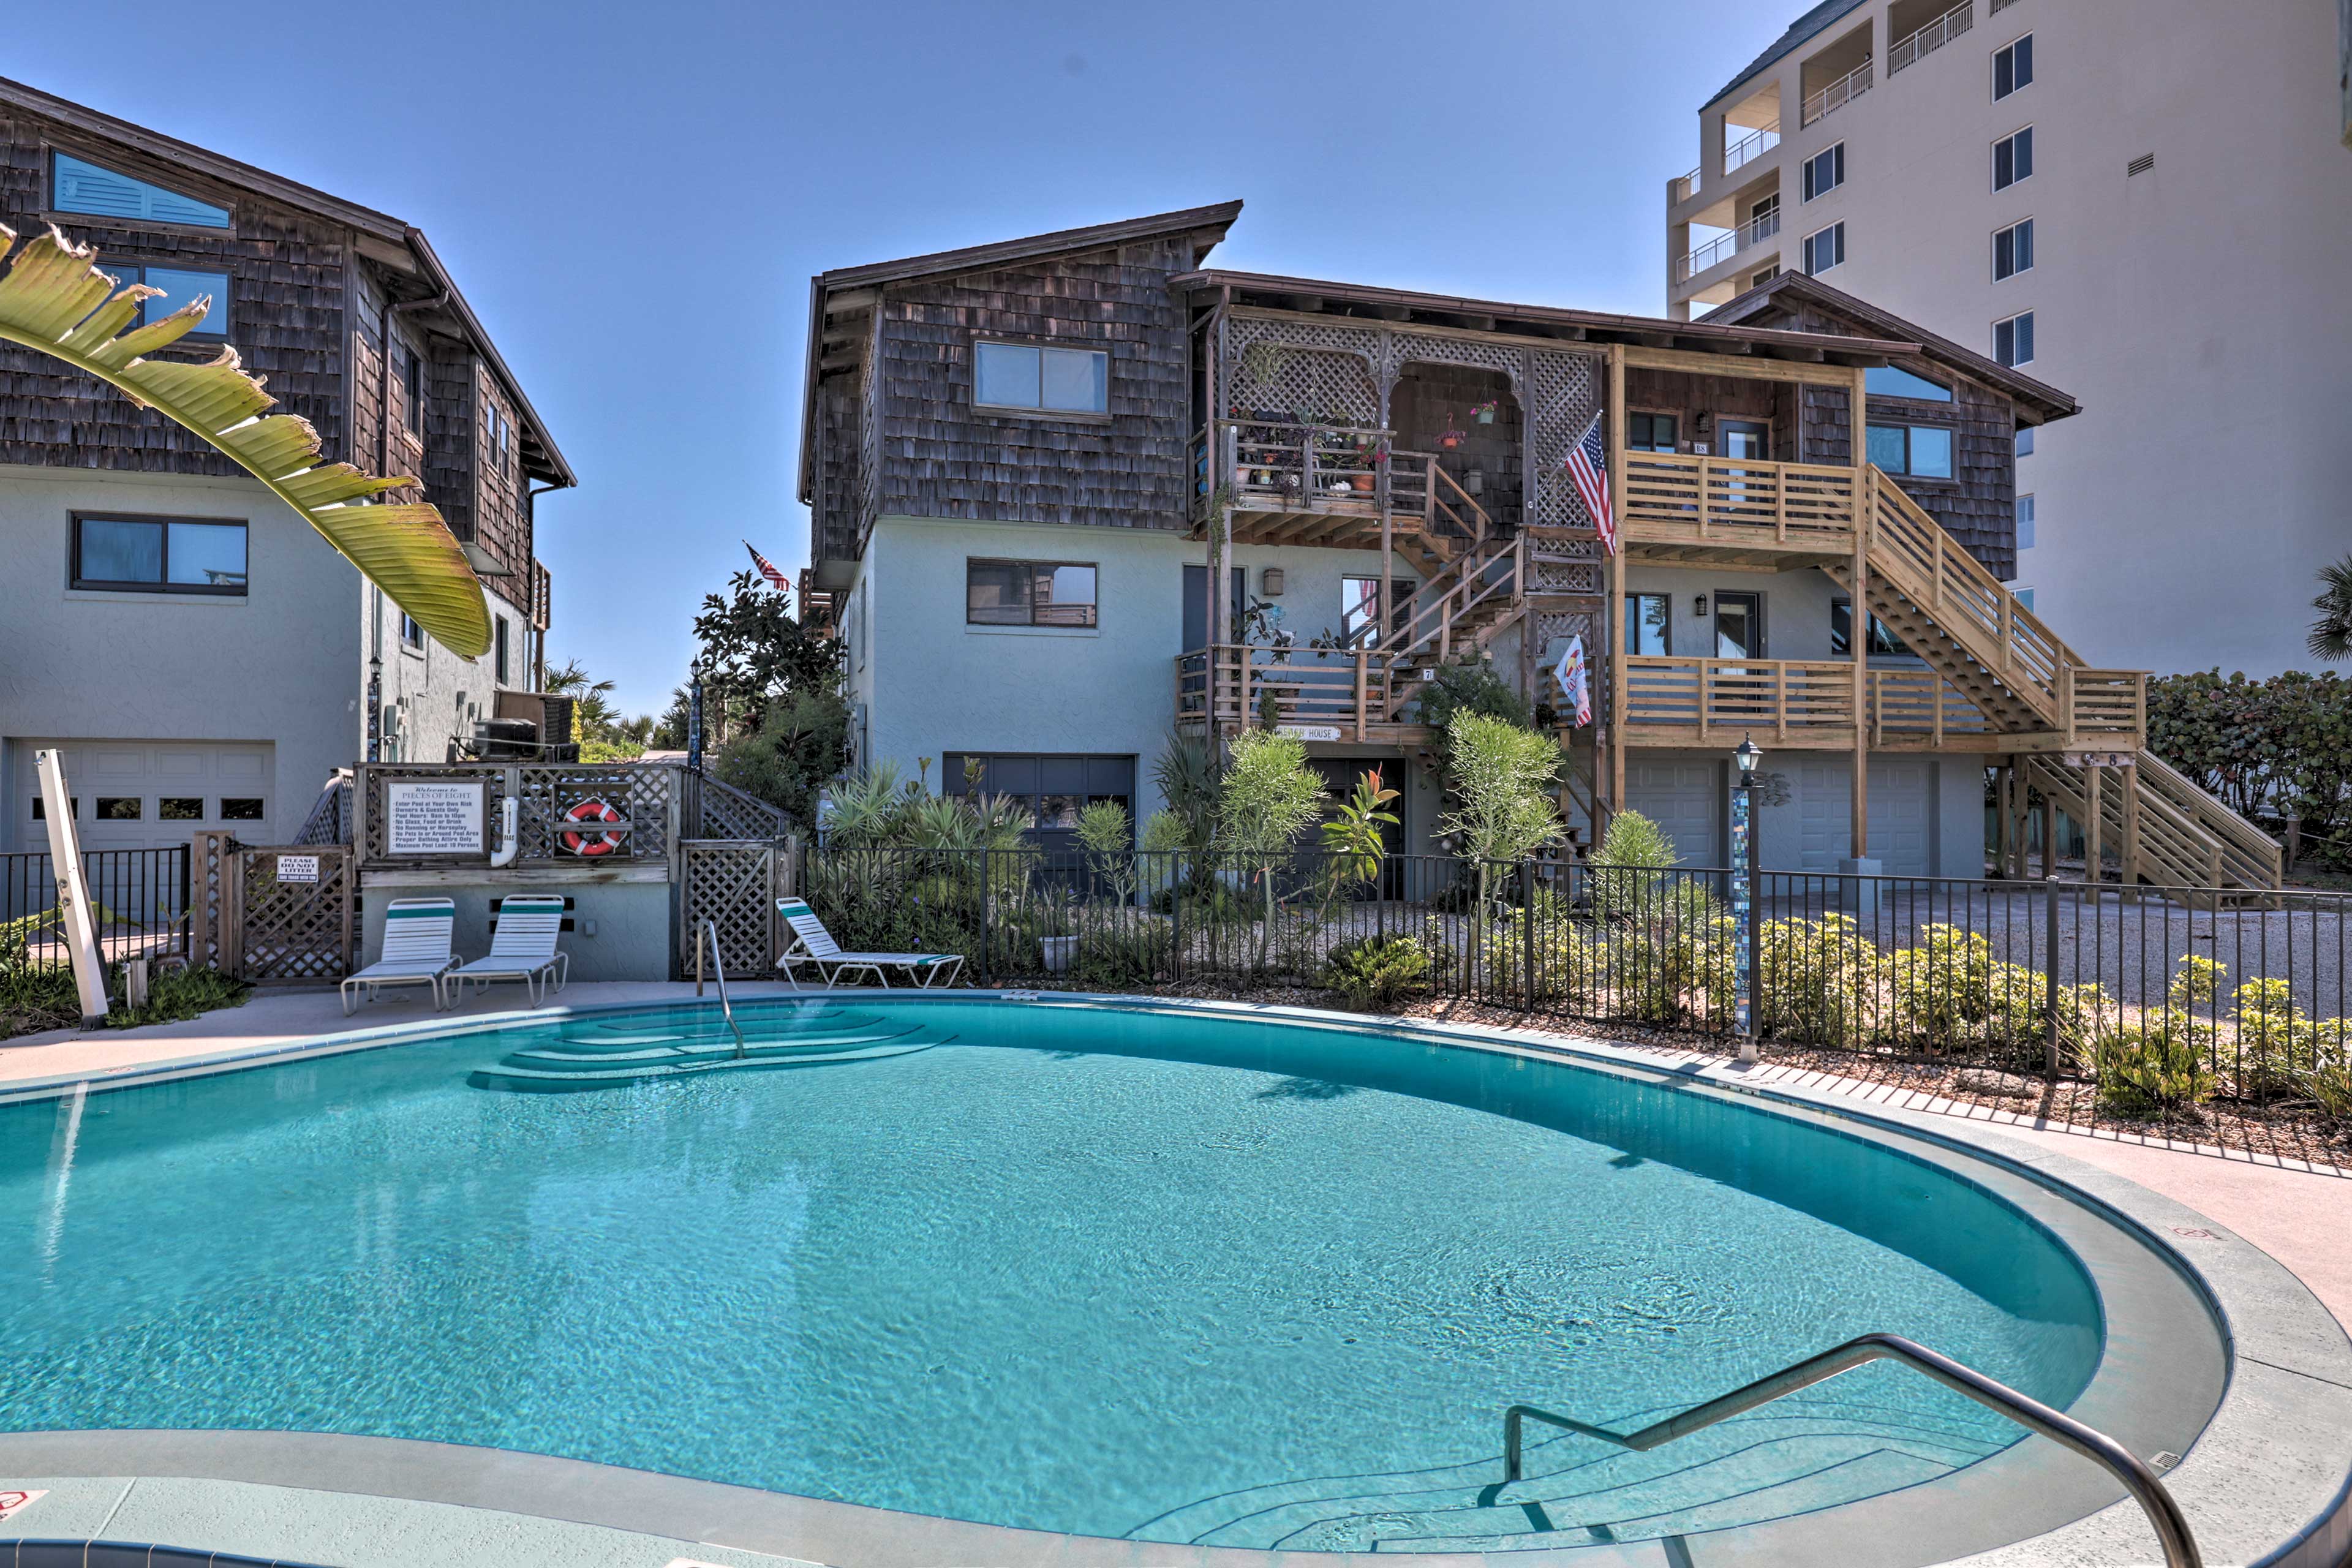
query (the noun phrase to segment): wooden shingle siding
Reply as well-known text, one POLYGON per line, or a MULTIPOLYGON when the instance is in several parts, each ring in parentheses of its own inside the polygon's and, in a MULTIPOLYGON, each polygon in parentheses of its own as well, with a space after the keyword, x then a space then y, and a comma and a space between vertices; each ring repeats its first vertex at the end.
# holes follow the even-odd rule
POLYGON ((473 357, 459 342, 436 335, 431 339, 425 369, 429 388, 422 476, 428 499, 435 503, 459 541, 474 541, 477 523, 473 479, 478 416, 473 357))
POLYGON ((478 360, 473 363, 475 506, 475 537, 502 566, 519 574, 527 572, 531 557, 531 528, 520 460, 520 437, 513 404, 478 360), (509 433, 508 450, 501 455, 495 440, 494 419, 503 419, 509 433))
POLYGON ((861 492, 859 464, 861 447, 861 376, 856 373, 836 373, 823 379, 818 384, 820 447, 813 507, 813 535, 817 544, 815 559, 844 559, 856 552, 861 540, 857 500, 861 492))
MULTIPOLYGON (((231 331, 246 368, 263 379, 283 410, 311 421, 331 458, 347 450, 344 384, 348 349, 341 330, 348 247, 342 230, 312 216, 214 183, 186 170, 152 165, 129 149, 99 145, 34 113, 12 110, 0 122, 0 218, 23 239, 43 233, 52 220, 47 210, 49 153, 54 148, 233 211, 233 228, 219 231, 66 214, 54 219, 68 239, 96 247, 99 263, 131 262, 225 271, 232 279, 231 331)), ((47 355, 0 343, 0 463, 235 477, 244 470, 199 437, 47 355)), ((167 350, 160 358, 209 359, 217 343, 167 350)))
POLYGON ((962 277, 892 283, 879 307, 877 472, 858 478, 874 488, 880 513, 1179 531, 1188 521, 1186 320, 1168 281, 1192 264, 1193 253, 1181 240, 1169 239, 962 277), (998 338, 1109 351, 1108 420, 983 413, 972 407, 973 341, 998 338))

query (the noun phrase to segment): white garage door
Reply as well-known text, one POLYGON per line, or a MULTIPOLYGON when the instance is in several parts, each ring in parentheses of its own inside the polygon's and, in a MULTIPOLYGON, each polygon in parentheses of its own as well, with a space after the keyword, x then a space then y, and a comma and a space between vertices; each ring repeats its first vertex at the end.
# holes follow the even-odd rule
POLYGON ((47 829, 42 817, 36 752, 54 746, 63 751, 68 786, 74 798, 79 839, 85 851, 184 845, 197 829, 227 828, 247 843, 272 844, 278 823, 273 746, 266 742, 51 741, 37 739, 9 742, 14 796, 8 806, 16 841, 28 850, 47 847, 47 829))
MULTIPOLYGON (((1887 875, 1927 876, 1933 873, 1934 779, 1930 764, 1925 761, 1876 757, 1869 764, 1869 852, 1887 875)), ((1802 868, 1808 872, 1832 873, 1850 854, 1852 762, 1850 756, 1805 760, 1794 769, 1801 824, 1802 868)))
POLYGON ((1685 866, 1713 868, 1723 866, 1726 855, 1722 827, 1726 784, 1722 763, 1711 762, 1640 762, 1629 763, 1627 773, 1627 805, 1655 821, 1672 837, 1685 866))

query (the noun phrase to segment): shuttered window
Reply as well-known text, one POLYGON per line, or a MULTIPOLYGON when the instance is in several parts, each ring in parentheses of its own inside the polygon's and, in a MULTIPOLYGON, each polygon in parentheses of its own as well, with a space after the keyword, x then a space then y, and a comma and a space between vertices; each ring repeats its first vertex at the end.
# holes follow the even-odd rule
POLYGON ((60 152, 52 154, 51 207, 52 211, 224 229, 232 226, 229 210, 100 166, 60 152))

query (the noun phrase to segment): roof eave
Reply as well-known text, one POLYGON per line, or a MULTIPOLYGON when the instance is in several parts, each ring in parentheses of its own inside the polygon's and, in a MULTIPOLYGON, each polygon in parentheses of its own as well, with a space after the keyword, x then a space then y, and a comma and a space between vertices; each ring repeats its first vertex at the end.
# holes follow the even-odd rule
POLYGON ((404 237, 424 265, 434 287, 446 295, 450 311, 457 318, 477 353, 484 359, 515 404, 521 419, 543 453, 540 473, 554 481, 553 489, 575 488, 579 480, 516 377, 422 230, 405 225, 404 237))

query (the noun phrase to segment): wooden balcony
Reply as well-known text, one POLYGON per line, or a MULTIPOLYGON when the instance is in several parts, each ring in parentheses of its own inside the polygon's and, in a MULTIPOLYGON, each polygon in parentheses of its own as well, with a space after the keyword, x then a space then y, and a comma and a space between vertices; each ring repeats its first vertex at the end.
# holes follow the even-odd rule
POLYGON ((1241 645, 1223 645, 1178 656, 1175 661, 1174 726, 1181 732, 1231 734, 1257 724, 1270 693, 1277 726, 1311 741, 1396 744, 1416 742, 1426 735, 1422 728, 1396 719, 1412 693, 1433 671, 1433 660, 1365 648, 1329 651, 1241 645))
MULTIPOLYGON (((1626 742, 1637 747, 1733 747, 1744 734, 1782 749, 1852 750, 1857 744, 1854 665, 1846 661, 1796 661, 1630 656, 1623 659, 1626 742)), ((1996 753, 2015 752, 2137 751, 2145 730, 2145 675, 2137 671, 2080 671, 2074 677, 2069 726, 2047 732, 2000 732, 1969 696, 1932 668, 1865 667, 1866 700, 1864 740, 1869 750, 1996 753)))
POLYGON ((1484 510, 1441 466, 1435 454, 1395 448, 1389 431, 1367 427, 1261 421, 1230 421, 1217 427, 1221 461, 1196 460, 1202 472, 1219 471, 1229 477, 1223 492, 1234 510, 1234 537, 1235 543, 1380 549, 1385 529, 1401 544, 1421 538, 1437 542, 1446 554, 1484 536, 1493 526, 1484 510))
POLYGON ((1628 558, 1783 568, 1801 564, 1804 559, 1851 558, 1855 546, 1861 475, 1853 468, 1645 452, 1626 455, 1622 530, 1628 558))

